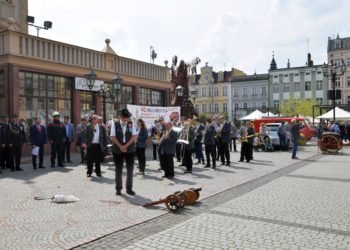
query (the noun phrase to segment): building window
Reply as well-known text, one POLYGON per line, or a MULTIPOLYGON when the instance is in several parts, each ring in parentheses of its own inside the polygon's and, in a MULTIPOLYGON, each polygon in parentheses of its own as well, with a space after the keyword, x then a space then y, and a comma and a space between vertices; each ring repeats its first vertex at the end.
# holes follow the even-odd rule
POLYGON ((227 113, 228 111, 228 107, 227 103, 223 103, 223 112, 227 113))
POLYGON ((248 88, 243 88, 243 97, 244 97, 248 96, 247 89, 248 88))
POLYGON ((246 103, 247 102, 243 103, 243 108, 246 109, 248 108, 248 104, 246 103))
POLYGON ((206 108, 206 104, 202 104, 202 112, 205 113, 207 112, 206 108))
POLYGON ((275 93, 279 93, 279 84, 274 84, 273 87, 273 92, 275 93))
POLYGON ((305 91, 311 91, 311 81, 305 81, 305 91))
POLYGON ((256 102, 253 102, 252 104, 252 108, 254 108, 255 110, 256 106, 256 102))
POLYGON ((348 58, 347 59, 347 66, 350 67, 350 57, 348 58))
POLYGON ((140 100, 140 104, 144 105, 155 106, 163 106, 164 104, 164 92, 145 88, 139 88, 140 95, 139 93, 140 100))
POLYGON ((198 114, 199 110, 199 105, 197 104, 195 104, 195 110, 198 114))
POLYGON ((218 95, 218 87, 213 87, 214 95, 216 98, 218 95))
MULTIPOLYGON (((134 88, 131 86, 126 85, 122 85, 122 89, 121 90, 116 97, 112 98, 107 98, 106 101, 106 113, 107 117, 111 117, 115 115, 117 111, 121 109, 126 108, 127 104, 134 104, 134 88)), ((105 83, 103 84, 110 85, 110 83, 109 83, 105 83)))
POLYGON ((257 89, 258 88, 254 87, 252 89, 252 96, 257 96, 257 89))
POLYGON ((202 93, 202 97, 206 97, 206 87, 202 87, 201 90, 202 93))
POLYGON ((337 78, 336 76, 335 87, 341 87, 341 83, 339 75, 337 78))
POLYGON ((317 80, 316 83, 316 90, 322 90, 323 88, 323 81, 321 80, 317 80))
POLYGON ((267 95, 266 87, 262 87, 262 94, 260 95, 265 96, 267 95))
POLYGON ((213 103, 210 103, 210 112, 213 113, 214 111, 214 107, 213 103))
POLYGON ((223 86, 223 96, 228 96, 228 90, 227 92, 228 88, 227 86, 223 86))
POLYGON ((237 103, 236 104, 235 102, 234 107, 236 111, 239 107, 239 104, 237 103))
POLYGON ((239 97, 239 89, 235 88, 234 91, 234 97, 239 97))
POLYGON ((274 100, 273 104, 274 102, 274 108, 279 109, 279 100, 274 100))
POLYGON ((300 82, 294 82, 294 92, 299 92, 300 90, 300 82))
POLYGON ((284 92, 289 92, 290 88, 288 87, 290 86, 289 83, 284 83, 284 92))
POLYGON ((20 101, 20 112, 19 116, 24 119, 25 119, 29 128, 33 123, 33 117, 37 116, 41 118, 44 124, 48 123, 51 116, 52 112, 57 111, 61 114, 62 117, 66 115, 71 117, 71 104, 73 80, 72 78, 57 76, 40 74, 28 72, 20 72, 19 77, 20 89, 19 87, 20 101))
POLYGON ((334 65, 337 67, 339 67, 341 63, 341 59, 335 59, 334 61, 334 65))
POLYGON ((212 93, 213 95, 212 91, 212 87, 209 87, 208 90, 208 96, 211 97, 213 96, 212 93))
POLYGON ((265 109, 266 109, 266 102, 262 102, 261 105, 262 103, 262 108, 265 109))
POLYGON ((217 113, 219 112, 219 107, 218 103, 215 103, 214 106, 214 112, 217 113))
MULTIPOLYGON (((92 105, 93 99, 93 97, 92 92, 88 91, 80 91, 80 112, 81 116, 84 116, 89 114, 93 109, 92 105)), ((109 105, 106 104, 106 110, 108 110, 110 108, 109 105)), ((49 101, 49 106, 51 105, 49 101)))

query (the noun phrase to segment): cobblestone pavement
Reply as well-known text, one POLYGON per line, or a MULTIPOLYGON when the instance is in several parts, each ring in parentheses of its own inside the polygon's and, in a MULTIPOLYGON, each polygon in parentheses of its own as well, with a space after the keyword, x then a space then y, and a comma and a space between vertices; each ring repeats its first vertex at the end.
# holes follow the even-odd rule
MULTIPOLYGON (((45 169, 33 170, 29 163, 23 165, 25 171, 12 173, 6 172, 0 175, 0 187, 2 200, 0 204, 0 249, 68 249, 81 245, 81 248, 114 248, 129 247, 139 239, 147 238, 164 230, 173 230, 169 227, 179 222, 191 223, 191 218, 199 213, 201 217, 209 214, 208 221, 223 217, 222 213, 226 214, 232 212, 214 211, 214 207, 222 204, 251 191, 269 182, 273 179, 286 174, 306 164, 312 165, 312 157, 318 150, 312 146, 302 147, 298 156, 302 159, 311 159, 296 161, 290 159, 290 153, 285 152, 263 153, 254 153, 254 163, 232 163, 231 167, 221 166, 216 170, 204 169, 202 165, 195 165, 193 175, 184 175, 182 168, 176 166, 176 177, 173 181, 161 179, 162 173, 158 171, 159 163, 155 161, 147 161, 146 176, 135 175, 134 181, 135 197, 128 196, 116 197, 114 189, 114 165, 110 163, 103 164, 103 178, 86 178, 84 165, 72 164, 64 168, 45 169), (171 214, 162 206, 151 209, 145 209, 140 206, 146 202, 164 197, 178 190, 183 190, 191 187, 202 187, 201 197, 203 201, 200 205, 185 209, 179 214, 171 214), (79 202, 61 205, 52 203, 47 200, 38 201, 34 200, 35 196, 51 197, 56 194, 71 194, 81 198, 79 202), (232 187, 240 188, 236 194, 232 187), (138 238, 134 236, 133 232, 139 232, 138 238), (229 189, 230 193, 222 192, 229 189), (206 214, 210 208, 212 212, 206 214), (120 241, 115 242, 115 238, 120 241)), ((291 177, 284 177, 290 181, 296 180, 309 181, 322 181, 291 177)), ((231 153, 232 161, 239 159, 239 154, 231 153)), ((79 162, 75 155, 74 162, 79 162)), ((234 217, 235 221, 243 219, 234 217)), ((339 226, 344 225, 339 221, 339 226)))
POLYGON ((221 249, 350 249, 350 218, 348 209, 350 202, 349 190, 350 186, 350 169, 348 165, 350 153, 350 149, 344 149, 342 154, 335 156, 316 155, 309 158, 240 185, 203 200, 196 206, 187 208, 178 214, 168 214, 112 234, 79 247, 79 249, 221 249))

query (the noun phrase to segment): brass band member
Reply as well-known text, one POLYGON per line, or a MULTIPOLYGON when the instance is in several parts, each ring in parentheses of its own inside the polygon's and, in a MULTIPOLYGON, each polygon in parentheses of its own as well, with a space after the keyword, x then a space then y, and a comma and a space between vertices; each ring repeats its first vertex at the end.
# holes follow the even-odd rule
POLYGON ((23 125, 22 124, 18 122, 17 115, 13 114, 11 118, 11 121, 8 126, 9 126, 9 140, 10 150, 9 152, 11 157, 9 163, 10 163, 11 171, 23 171, 21 167, 20 168, 21 160, 22 145, 24 141, 25 143, 26 137, 25 130, 23 125))
POLYGON ((212 157, 212 161, 213 167, 211 168, 215 169, 216 167, 216 150, 215 135, 216 131, 215 130, 215 126, 211 118, 208 118, 206 122, 206 129, 204 135, 205 152, 206 156, 207 164, 205 167, 206 168, 210 168, 210 156, 212 157))
POLYGON ((249 163, 252 158, 253 148, 254 139, 255 131, 253 127, 251 126, 251 122, 249 121, 247 121, 245 125, 241 127, 241 152, 240 161, 238 162, 243 162, 245 158, 247 163, 248 162, 249 163))
POLYGON ((111 138, 113 142, 114 146, 114 157, 116 169, 116 195, 121 195, 122 185, 122 173, 124 160, 126 163, 127 173, 126 186, 126 190, 127 194, 131 195, 135 195, 135 193, 132 189, 133 185, 133 174, 134 160, 135 144, 137 137, 137 133, 136 129, 134 125, 128 126, 128 120, 132 115, 127 109, 123 109, 120 116, 120 120, 119 120, 112 124, 111 131, 111 138))
POLYGON ((145 150, 147 145, 148 133, 145 123, 142 119, 138 119, 137 122, 137 126, 139 130, 136 146, 137 155, 139 166, 139 173, 137 174, 144 175, 146 162, 145 150))
POLYGON ((160 150, 161 148, 160 160, 161 168, 164 172, 164 176, 161 177, 171 179, 174 177, 174 161, 173 159, 175 154, 177 137, 177 133, 173 130, 172 129, 172 123, 170 122, 165 123, 166 129, 161 139, 160 140, 160 150))
POLYGON ((230 161, 229 144, 231 140, 230 131, 231 133, 231 126, 230 122, 226 121, 226 120, 224 116, 219 117, 221 137, 220 144, 220 156, 222 165, 230 166, 230 161), (226 159, 226 163, 225 165, 225 161, 226 159))
POLYGON ((199 123, 198 124, 195 129, 195 143, 194 141, 195 147, 195 151, 196 157, 198 161, 198 164, 202 162, 204 164, 205 164, 203 152, 202 145, 203 136, 204 130, 205 128, 203 124, 199 123))
POLYGON ((192 156, 194 149, 194 139, 195 135, 193 126, 191 126, 192 121, 190 119, 185 122, 186 139, 188 142, 188 144, 185 144, 185 148, 184 155, 186 170, 184 173, 192 173, 192 169, 193 165, 192 156))

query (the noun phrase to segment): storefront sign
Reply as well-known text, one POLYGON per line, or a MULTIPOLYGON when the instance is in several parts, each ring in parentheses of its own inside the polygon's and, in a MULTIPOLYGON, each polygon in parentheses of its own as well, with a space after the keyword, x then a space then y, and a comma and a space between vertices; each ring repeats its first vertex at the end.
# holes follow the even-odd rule
POLYGON ((151 128, 154 124, 154 120, 159 120, 160 117, 163 117, 165 122, 168 121, 178 121, 180 118, 180 107, 167 107, 147 106, 131 105, 127 104, 128 111, 132 113, 132 119, 135 121, 140 118, 144 120, 146 124, 147 128, 151 128))
MULTIPOLYGON (((86 80, 87 79, 83 78, 76 77, 75 80, 75 89, 80 90, 90 91, 90 90, 86 82, 86 80)), ((95 83, 91 91, 99 91, 102 86, 103 86, 104 82, 101 80, 95 80, 95 83)))

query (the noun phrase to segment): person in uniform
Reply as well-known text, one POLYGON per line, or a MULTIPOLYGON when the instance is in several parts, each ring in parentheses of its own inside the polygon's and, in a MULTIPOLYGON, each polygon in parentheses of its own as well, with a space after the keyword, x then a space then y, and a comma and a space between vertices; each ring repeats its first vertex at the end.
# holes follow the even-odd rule
POLYGON ((222 164, 223 165, 230 166, 230 161, 229 144, 231 140, 231 123, 227 121, 226 120, 224 116, 221 116, 219 119, 221 129, 220 130, 221 135, 220 146, 220 156, 222 164), (225 158, 226 160, 226 165, 225 162, 225 158))
POLYGON ((163 178, 174 179, 174 157, 176 149, 176 142, 178 137, 176 132, 172 129, 172 123, 170 122, 165 123, 166 129, 160 141, 161 153, 160 157, 160 161, 161 167, 164 172, 164 176, 161 177, 163 178))
POLYGON ((70 121, 70 117, 68 116, 64 116, 64 124, 66 132, 66 140, 65 140, 63 153, 64 155, 63 159, 67 159, 66 160, 67 163, 71 163, 70 153, 71 143, 73 142, 74 134, 74 126, 70 121))
MULTIPOLYGON (((39 160, 39 168, 45 168, 43 165, 44 148, 46 143, 46 136, 45 127, 41 124, 41 120, 40 116, 35 118, 35 123, 30 129, 30 138, 32 147, 39 147, 39 154, 38 152, 39 160)), ((33 168, 37 170, 37 155, 32 155, 32 160, 33 168)))
POLYGON ((187 173, 192 173, 192 169, 193 165, 192 156, 194 149, 194 145, 195 133, 194 129, 192 125, 192 120, 190 119, 185 122, 186 139, 188 140, 188 144, 183 145, 185 146, 185 148, 184 155, 186 167, 186 171, 184 171, 185 175, 187 173))
POLYGON ((205 128, 203 124, 199 123, 199 122, 197 119, 198 124, 195 129, 195 139, 194 144, 195 150, 195 154, 198 161, 197 164, 200 164, 202 161, 202 164, 205 164, 203 152, 202 145, 203 136, 204 130, 205 128))
POLYGON ((24 143, 26 139, 26 135, 24 127, 21 123, 18 122, 18 118, 16 114, 11 115, 11 121, 8 125, 9 141, 10 151, 9 149, 11 171, 23 171, 23 170, 20 166, 21 162, 22 144, 24 143))
POLYGON ((106 140, 106 132, 105 127, 100 125, 98 122, 99 117, 97 115, 93 115, 91 119, 91 123, 85 127, 86 128, 82 134, 82 147, 87 149, 86 162, 87 160, 87 177, 91 177, 93 169, 93 164, 95 161, 95 172, 98 177, 102 177, 101 170, 101 162, 103 151, 106 146, 107 141, 106 140))
POLYGON ((135 195, 135 193, 132 189, 133 185, 133 173, 134 161, 135 143, 137 139, 137 132, 136 127, 132 123, 128 127, 128 120, 132 115, 127 109, 123 109, 120 114, 120 120, 119 120, 112 124, 111 131, 111 137, 113 144, 114 157, 116 169, 116 195, 121 195, 122 185, 122 173, 124 160, 126 163, 127 173, 126 186, 126 190, 127 194, 131 195, 135 195))
POLYGON ((80 147, 81 161, 80 163, 85 163, 86 161, 86 155, 85 148, 82 147, 82 140, 83 134, 85 130, 87 125, 87 121, 85 117, 84 117, 82 118, 81 119, 81 123, 77 126, 76 130, 77 136, 77 146, 80 147))
POLYGON ((140 119, 138 119, 137 122, 137 126, 139 131, 138 134, 136 146, 137 155, 139 166, 139 173, 137 174, 144 175, 146 162, 145 150, 147 146, 148 133, 144 120, 140 119))
POLYGON ((9 122, 8 115, 3 115, 2 118, 2 122, 1 124, 3 132, 4 140, 3 138, 3 143, 4 143, 1 148, 1 155, 0 153, 1 159, 0 164, 2 169, 10 168, 10 157, 9 153, 10 149, 9 144, 9 131, 8 133, 9 128, 9 126, 8 128, 9 122))
POLYGON ((215 169, 216 167, 216 145, 215 138, 216 130, 211 118, 208 118, 206 122, 206 127, 204 135, 204 140, 206 159, 207 163, 205 167, 206 168, 210 168, 210 157, 212 157, 212 164, 213 164, 212 168, 215 169))
POLYGON ((64 145, 66 138, 66 130, 64 125, 60 120, 60 116, 59 112, 55 111, 52 115, 53 119, 52 123, 48 124, 47 130, 47 134, 49 142, 51 145, 51 167, 54 168, 55 166, 55 160, 57 156, 58 167, 64 167, 63 160, 64 162, 64 145))

